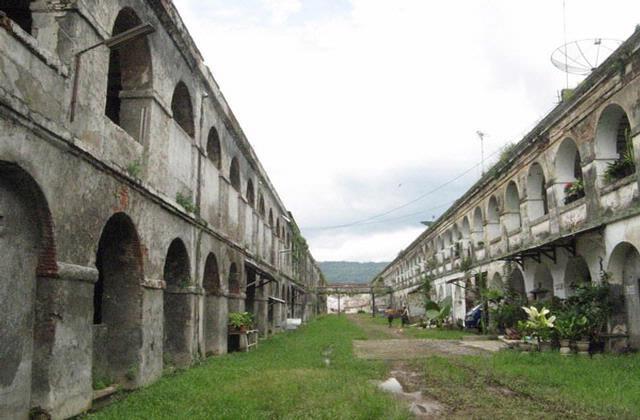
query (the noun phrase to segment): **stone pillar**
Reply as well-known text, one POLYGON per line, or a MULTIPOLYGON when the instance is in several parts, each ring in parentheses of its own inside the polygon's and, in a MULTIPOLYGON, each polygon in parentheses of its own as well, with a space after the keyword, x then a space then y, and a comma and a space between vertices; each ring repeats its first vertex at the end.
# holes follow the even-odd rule
POLYGON ((215 294, 206 294, 204 303, 203 330, 205 354, 207 356, 222 354, 226 352, 227 344, 227 299, 223 296, 215 294))
MULTIPOLYGON (((141 328, 143 337, 142 342, 141 356, 139 358, 139 365, 138 374, 136 380, 136 386, 144 386, 153 382, 162 376, 163 369, 164 313, 164 302, 163 289, 164 281, 156 280, 146 279, 143 285, 142 314, 142 323, 141 328)), ((95 353, 95 341, 94 343, 94 355, 95 353)))
POLYGON ((39 407, 54 418, 66 418, 88 409, 91 405, 93 393, 92 384, 92 361, 93 331, 91 322, 93 315, 93 294, 94 284, 98 278, 98 271, 92 267, 83 267, 59 262, 58 278, 37 278, 33 357, 31 407, 39 407))

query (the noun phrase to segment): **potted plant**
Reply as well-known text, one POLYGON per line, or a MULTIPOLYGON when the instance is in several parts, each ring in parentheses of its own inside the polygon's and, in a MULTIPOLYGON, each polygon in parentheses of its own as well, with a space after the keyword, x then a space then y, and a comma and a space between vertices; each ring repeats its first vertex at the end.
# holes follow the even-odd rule
POLYGON ((243 333, 249 328, 250 328, 253 322, 253 314, 246 312, 233 312, 229 314, 229 322, 228 320, 229 329, 233 331, 238 331, 243 333))
POLYGON ((584 315, 579 315, 574 312, 561 312, 558 316, 558 318, 555 324, 555 328, 560 346, 560 354, 567 357, 571 352, 571 342, 578 340, 586 333, 587 319, 584 315))
POLYGON ((526 352, 531 351, 531 347, 530 337, 531 331, 526 320, 521 320, 517 322, 516 328, 518 332, 521 337, 521 341, 519 347, 522 351, 526 352))
POLYGON ((582 179, 578 179, 578 180, 571 182, 565 184, 564 191, 565 194, 564 203, 566 205, 577 200, 585 196, 584 187, 584 183, 582 179))
POLYGON ((635 161, 634 157, 633 144, 631 140, 630 131, 626 129, 625 134, 625 150, 621 152, 620 157, 616 160, 608 164, 604 174, 604 178, 607 183, 611 183, 617 180, 633 174, 635 171, 635 161))
POLYGON ((551 344, 550 340, 556 316, 547 316, 551 313, 547 308, 543 307, 540 311, 534 306, 521 308, 527 313, 528 318, 525 322, 526 328, 531 331, 531 335, 537 339, 538 348, 541 350, 551 350, 551 344))
POLYGON ((601 333, 606 330, 608 320, 612 313, 615 305, 614 299, 611 295, 608 283, 606 281, 600 284, 594 284, 585 282, 572 286, 574 290, 574 294, 566 300, 566 305, 573 310, 580 319, 579 332, 576 332, 575 345, 579 353, 584 355, 588 354, 589 350, 590 340, 597 341, 601 333))

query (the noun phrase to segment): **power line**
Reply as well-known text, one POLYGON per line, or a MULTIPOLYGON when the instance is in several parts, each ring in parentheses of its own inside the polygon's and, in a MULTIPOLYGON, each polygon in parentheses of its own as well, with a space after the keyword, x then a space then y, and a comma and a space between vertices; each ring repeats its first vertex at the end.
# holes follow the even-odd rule
MULTIPOLYGON (((399 210, 407 207, 442 189, 447 186, 458 180, 477 168, 482 163, 477 163, 463 172, 453 178, 438 186, 401 205, 386 211, 370 217, 352 222, 339 225, 306 228, 305 230, 328 230, 344 228, 366 224, 371 221, 395 212, 399 210)), ((490 158, 502 151, 501 147, 490 154, 487 158, 490 158)), ((420 214, 429 210, 425 210, 416 214, 420 214)))
MULTIPOLYGON (((358 224, 357 226, 365 226, 373 224, 383 223, 396 221, 401 220, 419 215, 453 204, 457 200, 451 200, 446 202, 427 209, 424 209, 418 212, 406 214, 401 216, 379 220, 374 220, 358 224)), ((339 227, 319 227, 315 228, 306 228, 303 230, 322 230, 339 229, 339 227)))

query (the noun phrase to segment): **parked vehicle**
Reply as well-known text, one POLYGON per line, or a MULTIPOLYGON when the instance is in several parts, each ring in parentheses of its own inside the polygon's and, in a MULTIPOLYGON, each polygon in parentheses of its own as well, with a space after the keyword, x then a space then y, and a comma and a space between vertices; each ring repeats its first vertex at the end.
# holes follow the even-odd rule
POLYGON ((482 310, 482 306, 483 305, 479 304, 466 313, 465 320, 464 324, 465 328, 470 329, 477 328, 479 331, 481 328, 482 310))

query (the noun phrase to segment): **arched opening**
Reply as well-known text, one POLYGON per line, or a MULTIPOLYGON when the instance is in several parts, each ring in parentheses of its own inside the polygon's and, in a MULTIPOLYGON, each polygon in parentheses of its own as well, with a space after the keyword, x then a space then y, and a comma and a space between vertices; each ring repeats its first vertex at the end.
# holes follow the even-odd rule
POLYGON ((526 298, 526 290, 524 278, 522 271, 514 267, 511 272, 509 278, 509 287, 511 292, 516 295, 526 298))
POLYGON ((282 236, 281 235, 280 221, 278 217, 276 220, 276 224, 275 235, 278 237, 282 236))
POLYGON ((484 246, 484 237, 483 216, 482 211, 480 207, 476 207, 473 214, 472 238, 476 246, 480 247, 484 246))
POLYGON ((6 14, 8 18, 12 20, 26 32, 31 34, 32 30, 32 24, 33 22, 30 7, 31 0, 3 0, 0 10, 6 14))
POLYGON ((259 196, 259 200, 258 209, 260 215, 264 217, 265 215, 265 202, 263 197, 261 193, 259 196))
POLYGON ((191 299, 192 295, 184 292, 191 285, 190 264, 188 252, 181 239, 174 239, 170 244, 165 261, 163 275, 166 286, 164 293, 164 349, 163 356, 165 364, 180 366, 188 365, 191 360, 190 352, 191 330, 187 327, 190 323, 192 310, 191 299))
POLYGON ((94 289, 94 349, 93 374, 95 382, 110 383, 114 382, 129 383, 136 378, 131 378, 131 369, 135 369, 141 363, 142 329, 142 295, 141 284, 144 280, 142 251, 139 238, 134 225, 130 218, 124 213, 117 213, 110 218, 103 229, 99 242, 96 258, 96 267, 99 273, 99 278, 94 289))
POLYGON ((246 197, 248 202, 251 207, 254 207, 255 203, 255 193, 253 183, 251 179, 249 179, 247 183, 246 197))
POLYGON ((229 293, 238 294, 240 293, 241 289, 240 279, 238 270, 236 264, 232 263, 230 266, 228 278, 228 287, 229 293))
POLYGON ((236 191, 240 192, 240 184, 241 186, 239 164, 237 158, 234 157, 231 161, 229 173, 230 182, 232 186, 236 191))
POLYGON ((245 267, 246 271, 246 277, 247 285, 245 289, 245 311, 250 313, 254 315, 254 321, 256 318, 257 311, 256 298, 256 283, 258 279, 257 274, 254 270, 245 267))
POLYGON ((213 164, 216 168, 220 169, 221 165, 221 148, 219 136, 217 131, 215 127, 212 127, 209 132, 207 142, 207 155, 209 159, 213 164))
POLYGON ((616 104, 611 104, 604 109, 600 117, 596 130, 595 146, 596 160, 598 164, 599 172, 603 177, 605 182, 612 182, 616 180, 635 173, 635 165, 633 149, 633 145, 631 139, 629 118, 623 108, 616 104))
POLYGON ((32 392, 48 386, 47 380, 50 357, 50 340, 55 340, 55 327, 58 314, 46 307, 46 302, 37 302, 38 278, 48 283, 51 277, 57 274, 56 252, 51 217, 46 198, 33 178, 26 172, 17 166, 0 162, 0 249, 2 253, 0 260, 0 305, 2 312, 0 319, 0 413, 8 418, 29 418, 29 411, 34 400, 32 392))
POLYGON ((611 273, 610 283, 612 284, 612 293, 618 297, 624 296, 624 310, 618 310, 614 315, 611 324, 615 329, 624 331, 626 329, 630 337, 631 346, 640 346, 640 254, 635 246, 626 242, 622 242, 615 247, 609 259, 608 272, 611 273), (625 326, 626 323, 626 328, 619 326, 625 326))
POLYGON ((268 334, 275 332, 276 322, 276 314, 277 312, 275 306, 277 303, 270 297, 277 297, 279 290, 279 282, 275 281, 264 286, 266 288, 265 291, 268 300, 267 307, 268 305, 267 314, 267 322, 268 334))
MULTIPOLYGON (((149 101, 140 98, 140 95, 127 95, 127 92, 138 91, 151 88, 152 82, 152 65, 150 50, 146 36, 131 41, 126 44, 126 48, 114 48, 110 50, 105 114, 109 119, 122 128, 132 137, 138 141, 142 141, 141 137, 149 101)), ((132 8, 124 8, 119 12, 112 29, 112 37, 142 24, 142 22, 132 8)))
POLYGON ((500 219, 498 202, 496 196, 491 196, 488 203, 487 208, 487 232, 489 241, 490 241, 500 236, 500 219))
POLYGON ((491 279, 489 283, 489 288, 497 290, 503 290, 504 288, 504 284, 502 279, 502 275, 498 272, 495 272, 491 279))
POLYGON ((558 149, 555 160, 555 180, 559 187, 557 190, 557 196, 562 197, 564 204, 568 204, 581 198, 584 196, 584 188, 580 154, 575 143, 572 139, 565 139, 558 149))
POLYGON ((205 298, 204 313, 205 311, 204 326, 205 356, 219 353, 220 334, 226 334, 226 330, 224 325, 220 325, 220 302, 222 289, 221 286, 218 263, 215 254, 209 253, 206 259, 203 276, 203 286, 205 293, 205 298))
POLYGON ((460 232, 461 232, 462 239, 467 239, 470 237, 471 231, 471 224, 470 226, 469 217, 465 216, 462 221, 460 232))
POLYGON ((205 266, 203 278, 203 288, 207 294, 218 295, 222 292, 220 281, 218 263, 215 254, 209 253, 205 262, 205 266))
POLYGON ((273 229, 274 225, 273 224, 273 213, 272 209, 269 210, 268 219, 268 224, 271 229, 273 229))
POLYGON ((289 318, 296 318, 296 310, 295 306, 296 302, 296 291, 290 285, 287 292, 288 296, 289 308, 289 318))
POLYGON ((470 241, 471 237, 471 227, 468 216, 465 216, 462 221, 460 227, 461 247, 462 257, 469 258, 471 253, 470 241))
POLYGON ((596 158, 601 159, 609 159, 613 160, 619 158, 619 153, 624 150, 625 140, 625 133, 630 126, 628 118, 626 113, 622 107, 616 104, 610 104, 604 109, 599 118, 596 129, 595 146, 596 158))
POLYGON ((584 283, 588 283, 592 280, 589 268, 584 258, 580 256, 577 256, 570 259, 567 263, 564 279, 564 285, 567 296, 571 295, 574 288, 578 285, 584 283))
POLYGON ((530 167, 527 179, 527 209, 529 219, 533 221, 547 214, 548 212, 548 207, 546 189, 546 183, 544 173, 540 164, 534 163, 530 167))
POLYGON ((554 286, 553 282, 553 278, 549 269, 545 264, 539 264, 535 271, 534 280, 534 288, 529 292, 532 296, 533 300, 540 301, 545 301, 550 299, 554 296, 553 290, 554 286))
POLYGON ((195 136, 194 117, 191 96, 187 87, 184 82, 180 81, 176 86, 173 93, 171 104, 171 108, 175 122, 192 138, 195 136))
POLYGON ((521 226, 520 207, 520 199, 517 185, 514 181, 510 181, 505 192, 505 200, 504 223, 508 232, 516 229, 521 226))

